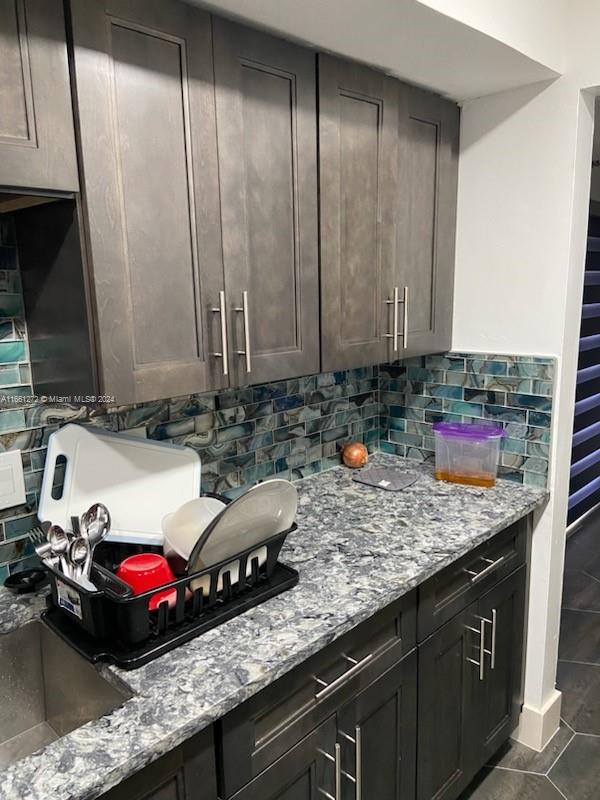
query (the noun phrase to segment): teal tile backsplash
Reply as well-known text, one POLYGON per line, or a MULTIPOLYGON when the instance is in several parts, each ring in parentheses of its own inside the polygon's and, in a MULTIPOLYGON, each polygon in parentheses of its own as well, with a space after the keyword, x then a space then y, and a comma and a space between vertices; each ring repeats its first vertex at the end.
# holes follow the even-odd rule
POLYGON ((68 421, 116 431, 127 431, 196 448, 202 459, 202 489, 236 495, 255 482, 274 476, 296 479, 340 464, 340 448, 348 439, 363 441, 372 451, 378 449, 421 460, 433 460, 432 423, 441 419, 462 420, 488 418, 501 422, 508 433, 503 445, 501 471, 506 478, 533 485, 547 485, 554 364, 552 359, 522 356, 479 355, 464 353, 439 354, 395 363, 325 373, 260 385, 162 400, 137 406, 96 408, 59 404, 18 404, 15 395, 31 395, 29 360, 16 248, 9 218, 0 218, 0 450, 21 449, 28 501, 21 507, 0 511, 0 584, 6 575, 34 563, 27 532, 37 523, 36 511, 49 435, 68 421))
POLYGON ((550 457, 550 431, 555 364, 552 358, 534 356, 482 355, 463 353, 426 356, 379 367, 379 385, 382 410, 380 449, 411 458, 434 461, 433 423, 441 420, 464 421, 488 419, 502 424, 507 435, 503 442, 499 471, 502 477, 530 485, 546 487, 550 457))

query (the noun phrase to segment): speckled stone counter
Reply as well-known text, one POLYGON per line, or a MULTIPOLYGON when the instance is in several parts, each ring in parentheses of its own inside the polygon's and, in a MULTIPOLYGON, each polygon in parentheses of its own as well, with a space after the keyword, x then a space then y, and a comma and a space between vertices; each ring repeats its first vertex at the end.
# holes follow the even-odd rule
MULTIPOLYGON (((430 468, 389 455, 376 454, 371 463, 418 472, 419 480, 411 487, 396 494, 356 484, 349 470, 338 468, 297 482, 300 496, 297 532, 288 538, 280 559, 300 570, 298 586, 135 671, 110 670, 133 690, 134 696, 114 712, 65 736, 0 773, 0 800, 85 800, 94 798, 217 719, 323 647, 482 542, 545 502, 546 492, 503 481, 490 491, 435 482, 430 468)), ((42 601, 16 599, 0 590, 0 632, 19 626, 39 613, 42 601)))

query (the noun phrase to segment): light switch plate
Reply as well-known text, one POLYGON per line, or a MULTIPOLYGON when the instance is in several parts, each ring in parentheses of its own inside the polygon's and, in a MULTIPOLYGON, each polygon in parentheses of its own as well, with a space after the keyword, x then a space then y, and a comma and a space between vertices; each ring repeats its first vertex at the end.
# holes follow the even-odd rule
POLYGON ((20 450, 13 450, 0 453, 0 509, 4 509, 19 505, 24 504, 26 499, 24 476, 20 450))

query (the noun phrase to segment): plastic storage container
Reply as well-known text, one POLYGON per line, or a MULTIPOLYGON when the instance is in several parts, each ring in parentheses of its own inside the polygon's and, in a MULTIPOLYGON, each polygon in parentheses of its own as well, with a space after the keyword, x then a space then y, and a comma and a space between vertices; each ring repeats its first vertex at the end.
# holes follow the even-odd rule
POLYGON ((439 480, 484 487, 493 487, 496 482, 501 440, 505 433, 502 427, 496 424, 439 422, 432 425, 435 436, 435 477, 439 480))

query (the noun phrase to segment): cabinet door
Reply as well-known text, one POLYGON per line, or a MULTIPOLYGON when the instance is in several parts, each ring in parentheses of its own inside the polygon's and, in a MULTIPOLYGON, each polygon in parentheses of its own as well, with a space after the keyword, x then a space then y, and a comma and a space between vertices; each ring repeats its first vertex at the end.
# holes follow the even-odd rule
POLYGON ((395 157, 400 83, 374 70, 320 54, 319 59, 319 137, 321 248, 321 306, 322 368, 326 370, 357 367, 383 361, 393 356, 393 340, 385 337, 392 332, 393 306, 387 303, 393 296, 392 266, 396 237, 392 172, 390 165, 395 157))
POLYGON ((418 695, 417 800, 455 800, 479 768, 477 752, 478 740, 479 710, 477 706, 480 688, 479 669, 479 646, 477 606, 474 602, 418 647, 418 695))
POLYGON ((481 598, 479 605, 479 615, 486 620, 485 676, 481 686, 482 694, 479 717, 481 727, 480 742, 483 749, 481 764, 485 763, 511 734, 517 724, 522 702, 523 645, 525 620, 526 569, 523 567, 500 583, 481 598))
POLYGON ((336 797, 336 767, 335 763, 336 733, 335 717, 323 723, 248 784, 232 796, 232 800, 319 800, 324 796, 336 797))
POLYGON ((102 796, 99 800, 217 800, 216 771, 213 732, 212 728, 208 728, 129 778, 102 796))
POLYGON ((223 287, 210 18, 205 12, 177 0, 72 0, 75 72, 95 304, 102 394, 114 394, 118 403, 138 402, 195 392, 227 385, 223 358, 213 355, 223 351, 218 296, 223 287))
POLYGON ((402 339, 402 357, 442 351, 451 348, 453 300, 459 127, 459 109, 455 104, 436 95, 411 87, 408 91, 408 110, 400 113, 397 179, 399 244, 397 250, 399 257, 395 263, 395 283, 407 290, 407 305, 402 311, 406 339, 402 339))
POLYGON ((62 0, 2 0, 0 6, 0 185, 36 189, 78 191, 78 179, 64 21, 62 0))
POLYGON ((236 384, 262 382, 319 371, 318 248, 315 55, 312 51, 219 18, 213 18, 219 163, 225 276, 232 334, 232 370, 236 384))
POLYGON ((413 800, 415 788, 417 707, 416 684, 416 650, 395 665, 338 712, 338 741, 341 747, 342 765, 342 787, 341 800, 354 800, 355 796, 367 800, 413 800))

